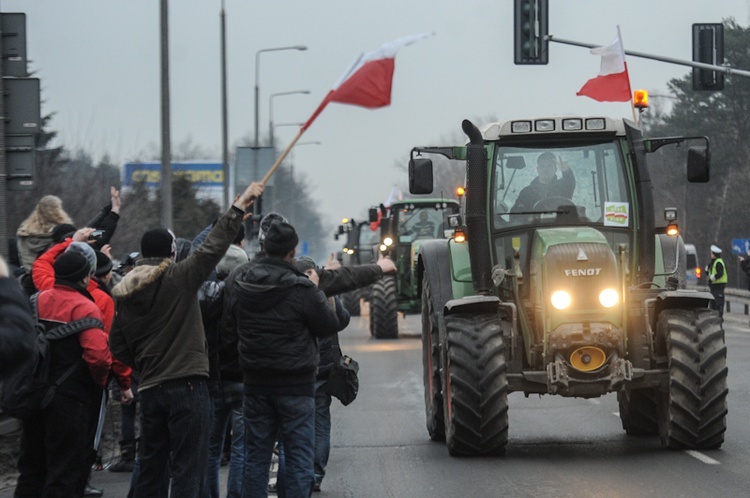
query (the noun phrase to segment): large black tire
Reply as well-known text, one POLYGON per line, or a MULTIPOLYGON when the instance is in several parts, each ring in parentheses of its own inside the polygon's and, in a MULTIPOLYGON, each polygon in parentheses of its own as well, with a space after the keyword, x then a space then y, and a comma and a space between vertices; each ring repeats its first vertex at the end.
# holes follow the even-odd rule
POLYGON ((348 292, 341 295, 342 303, 345 309, 349 312, 351 316, 360 316, 361 311, 360 304, 360 292, 357 290, 348 292))
POLYGON ((445 441, 445 431, 443 409, 443 399, 441 389, 440 358, 440 350, 439 343, 440 339, 439 328, 442 313, 436 313, 429 281, 425 277, 422 284, 422 348, 423 376, 427 430, 432 441, 445 441))
POLYGON ((370 318, 371 335, 378 339, 392 339, 398 337, 398 322, 397 289, 396 278, 392 275, 386 275, 378 281, 373 286, 372 294, 370 304, 370 318))
POLYGON ((628 390, 624 389, 618 392, 619 412, 623 428, 628 435, 636 436, 649 435, 654 435, 658 433, 658 422, 657 405, 658 393, 656 389, 628 390))
POLYGON ((661 341, 666 352, 669 375, 669 388, 659 394, 659 434, 663 447, 679 449, 711 449, 721 447, 726 429, 727 399, 727 381, 726 346, 720 317, 716 311, 702 309, 694 310, 664 310, 660 315, 657 324, 657 339, 661 341))
POLYGON ((443 386, 445 435, 450 456, 500 455, 504 453, 508 440, 508 397, 507 366, 500 323, 495 315, 456 314, 445 316, 446 337, 445 352, 443 356, 443 386))

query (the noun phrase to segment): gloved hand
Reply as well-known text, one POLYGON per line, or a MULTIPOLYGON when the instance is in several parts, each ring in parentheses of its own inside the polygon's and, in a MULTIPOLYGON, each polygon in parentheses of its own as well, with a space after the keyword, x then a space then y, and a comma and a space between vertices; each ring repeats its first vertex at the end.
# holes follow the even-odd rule
POLYGON ((709 279, 712 283, 713 282, 716 280, 716 276, 714 275, 709 275, 709 279))

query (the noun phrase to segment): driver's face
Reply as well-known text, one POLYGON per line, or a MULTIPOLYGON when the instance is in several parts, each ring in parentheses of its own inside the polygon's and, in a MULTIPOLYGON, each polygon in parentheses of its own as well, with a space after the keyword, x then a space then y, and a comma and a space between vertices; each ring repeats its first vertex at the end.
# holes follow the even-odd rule
POLYGON ((537 170, 539 178, 542 183, 549 183, 556 175, 556 166, 554 160, 548 160, 544 159, 538 163, 537 170))

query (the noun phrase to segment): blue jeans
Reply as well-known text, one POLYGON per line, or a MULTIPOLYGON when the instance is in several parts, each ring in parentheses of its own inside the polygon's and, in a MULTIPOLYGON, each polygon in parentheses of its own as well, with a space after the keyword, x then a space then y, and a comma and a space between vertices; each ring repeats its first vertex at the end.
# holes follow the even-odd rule
POLYGON ((168 381, 141 392, 141 441, 138 464, 139 470, 134 494, 135 498, 158 498, 170 496, 183 498, 201 498, 203 479, 207 462, 210 415, 210 399, 205 377, 190 377, 168 381), (171 475, 170 491, 166 484, 171 475))
POLYGON ((325 469, 328 462, 330 451, 331 418, 330 409, 332 397, 326 393, 327 380, 320 380, 316 382, 315 401, 315 421, 314 464, 314 472, 315 482, 320 484, 325 476, 325 469))
POLYGON ((259 395, 250 393, 246 385, 244 401, 245 435, 245 470, 242 494, 244 498, 266 498, 273 448, 277 438, 284 442, 285 460, 284 490, 279 490, 279 497, 307 497, 311 495, 314 482, 313 464, 314 460, 314 417, 315 407, 314 398, 310 396, 272 395, 259 395))
POLYGON ((244 422, 242 415, 243 384, 239 382, 233 383, 223 381, 215 401, 214 414, 209 442, 209 459, 206 476, 206 491, 205 496, 209 498, 220 498, 220 469, 226 430, 231 420, 232 440, 229 474, 227 485, 227 498, 240 498, 241 494, 244 463, 244 422))

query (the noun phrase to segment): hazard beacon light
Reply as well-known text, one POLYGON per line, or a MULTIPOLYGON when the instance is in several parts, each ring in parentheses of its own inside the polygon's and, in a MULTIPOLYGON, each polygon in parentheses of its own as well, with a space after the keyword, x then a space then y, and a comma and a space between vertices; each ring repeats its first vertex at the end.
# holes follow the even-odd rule
POLYGON ((638 90, 634 91, 633 102, 634 107, 640 109, 645 109, 649 107, 648 100, 648 91, 643 89, 638 90))

